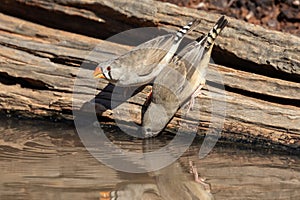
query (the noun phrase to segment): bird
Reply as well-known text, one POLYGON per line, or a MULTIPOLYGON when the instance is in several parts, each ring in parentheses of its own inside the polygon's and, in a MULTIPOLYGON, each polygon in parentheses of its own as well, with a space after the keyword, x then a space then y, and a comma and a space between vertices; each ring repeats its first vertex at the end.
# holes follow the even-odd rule
POLYGON ((142 135, 147 138, 155 136, 160 133, 172 118, 180 107, 184 105, 188 102, 190 103, 188 110, 192 107, 195 97, 199 95, 203 86, 204 86, 206 81, 205 77, 213 46, 216 38, 228 23, 228 21, 225 16, 221 16, 212 29, 204 36, 198 38, 189 44, 175 56, 174 56, 170 62, 153 81, 151 101, 142 118, 142 135))
POLYGON ((145 85, 151 82, 161 71, 164 67, 172 58, 174 54, 178 48, 184 36, 193 30, 199 25, 201 20, 197 19, 194 19, 175 33, 168 34, 161 36, 157 37, 139 45, 128 52, 122 55, 117 58, 106 61, 98 64, 93 73, 94 78, 103 78, 107 80, 112 84, 121 87, 137 87, 145 85))

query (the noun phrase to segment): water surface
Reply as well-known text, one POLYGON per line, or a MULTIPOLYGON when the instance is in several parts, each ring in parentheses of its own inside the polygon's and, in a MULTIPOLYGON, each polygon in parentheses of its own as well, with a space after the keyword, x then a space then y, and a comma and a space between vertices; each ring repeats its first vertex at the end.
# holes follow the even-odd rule
MULTIPOLYGON (((58 123, 29 120, 4 119, 0 120, 0 199, 54 199, 58 200, 79 199, 105 199, 104 196, 114 196, 118 195, 118 199, 187 199, 187 195, 194 199, 218 199, 222 200, 261 199, 300 199, 300 160, 299 156, 275 153, 271 151, 250 149, 233 144, 219 143, 208 156, 199 160, 198 155, 201 139, 196 139, 194 143, 176 162, 161 170, 149 173, 135 174, 120 172, 101 163, 90 154, 82 144, 72 124, 68 123, 58 123), (210 191, 201 184, 195 182, 194 177, 189 171, 191 162, 196 166, 201 178, 206 178, 205 182, 210 185, 210 191)), ((158 148, 167 144, 173 138, 167 134, 149 142, 128 137, 112 126, 105 127, 111 130, 108 136, 114 143, 129 151, 141 151, 158 148)))

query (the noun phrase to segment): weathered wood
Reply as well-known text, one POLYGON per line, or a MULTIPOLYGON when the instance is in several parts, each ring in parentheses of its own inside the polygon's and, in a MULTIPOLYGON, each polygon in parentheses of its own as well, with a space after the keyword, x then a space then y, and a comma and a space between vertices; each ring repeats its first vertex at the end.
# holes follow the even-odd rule
MULTIPOLYGON (((218 16, 214 14, 210 14, 206 12, 193 9, 178 7, 174 5, 150 0, 132 1, 112 0, 50 0, 46 1, 40 0, 12 0, 10 1, 4 1, 0 6, 0 11, 23 18, 54 27, 91 36, 106 38, 112 35, 134 27, 163 25, 169 28, 177 27, 182 25, 192 18, 197 18, 202 19, 202 25, 195 30, 202 33, 207 32, 216 20, 218 16)), ((218 63, 243 70, 256 72, 269 76, 278 77, 290 80, 297 81, 300 75, 300 39, 292 35, 275 31, 270 31, 258 26, 250 24, 234 19, 230 19, 230 23, 216 43, 217 51, 214 52, 215 59, 218 63)))
MULTIPOLYGON (((211 65, 208 77, 208 83, 213 86, 217 79, 215 71, 219 73, 223 79, 226 90, 226 99, 215 99, 213 100, 226 103, 226 116, 223 137, 227 139, 234 139, 248 142, 267 141, 294 149, 300 146, 300 121, 299 94, 300 84, 294 80, 299 76, 299 50, 300 39, 289 35, 290 39, 284 34, 273 31, 269 31, 257 26, 250 25, 230 18, 230 26, 226 28, 217 42, 215 58, 218 64, 224 64, 228 67, 220 65, 211 65), (266 64, 266 58, 271 62, 266 64), (280 63, 286 63, 282 68, 280 63), (272 67, 274 72, 269 72, 272 67), (269 48, 258 48, 262 46, 269 48)), ((93 63, 107 59, 112 55, 118 55, 130 49, 130 47, 122 45, 49 28, 5 15, 0 13, 0 65, 0 108, 10 113, 32 117, 44 117, 73 119, 72 112, 72 97, 74 90, 73 86, 81 63, 88 58, 88 62, 85 66, 85 73, 79 77, 87 82, 76 91, 80 91, 83 107, 74 108, 86 110, 93 108, 94 104, 86 102, 94 98, 86 98, 93 96, 92 75, 93 63), (96 48, 99 53, 93 56, 89 55, 91 51, 96 48)), ((123 3, 119 1, 80 1, 59 1, 49 1, 42 3, 37 0, 27 1, 5 1, 0 7, 10 13, 13 4, 16 10, 31 7, 41 11, 36 14, 41 17, 50 12, 59 12, 72 18, 69 7, 87 9, 83 12, 75 9, 77 14, 81 13, 80 17, 90 20, 100 19, 96 16, 110 16, 108 12, 98 15, 105 8, 107 12, 112 10, 120 15, 112 15, 110 19, 104 22, 99 22, 97 30, 111 34, 139 25, 163 25, 168 28, 172 28, 182 25, 192 17, 201 18, 203 25, 196 30, 197 33, 207 31, 218 16, 197 11, 157 2, 141 1, 123 3), (115 26, 121 23, 125 23, 127 28, 115 26), (107 29, 111 21, 114 29, 107 29), (91 13, 87 14, 87 10, 96 14, 91 17, 91 13)), ((118 107, 119 111, 130 109, 130 113, 126 112, 122 115, 118 116, 111 115, 111 111, 100 105, 97 106, 104 117, 112 119, 119 117, 126 121, 132 121, 140 123, 140 114, 141 106, 144 102, 148 87, 140 93, 129 99, 127 104, 123 104, 118 107)), ((210 101, 209 92, 205 89, 204 94, 209 96, 202 97, 195 109, 201 111, 199 130, 207 130, 210 124, 210 101)), ((101 99, 95 100, 109 105, 110 90, 103 90, 108 83, 101 80, 98 86, 101 99)), ((177 127, 180 119, 180 111, 168 127, 177 127)), ((200 119, 192 113, 188 123, 193 123, 200 119)), ((217 94, 218 90, 213 87, 209 87, 213 94, 217 94)), ((26 13, 20 13, 19 16, 26 18, 26 13)), ((55 22, 62 27, 61 20, 55 22)))

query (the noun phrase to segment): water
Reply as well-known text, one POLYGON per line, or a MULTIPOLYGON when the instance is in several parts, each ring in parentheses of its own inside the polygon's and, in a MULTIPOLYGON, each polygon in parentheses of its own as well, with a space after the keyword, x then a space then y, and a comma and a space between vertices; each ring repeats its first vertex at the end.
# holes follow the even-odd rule
MULTIPOLYGON (((30 120, 1 119, 0 126, 0 199, 52 199, 61 200, 76 199, 103 199, 107 195, 118 195, 118 199, 173 199, 202 199, 236 200, 247 199, 296 199, 300 199, 300 160, 299 156, 284 154, 280 154, 264 150, 256 150, 249 148, 243 148, 233 144, 219 143, 206 158, 199 160, 198 155, 200 139, 196 139, 194 143, 176 162, 161 170, 149 173, 135 174, 120 172, 101 163, 88 152, 82 144, 72 124, 46 122, 30 120), (210 185, 211 192, 205 186, 194 181, 194 177, 190 172, 189 162, 193 162, 202 178, 206 178, 205 183, 210 185)), ((107 126, 112 131, 108 136, 114 143, 127 150, 138 152, 147 149, 159 148, 169 142, 171 135, 161 136, 150 143, 122 135, 113 127, 107 126)))

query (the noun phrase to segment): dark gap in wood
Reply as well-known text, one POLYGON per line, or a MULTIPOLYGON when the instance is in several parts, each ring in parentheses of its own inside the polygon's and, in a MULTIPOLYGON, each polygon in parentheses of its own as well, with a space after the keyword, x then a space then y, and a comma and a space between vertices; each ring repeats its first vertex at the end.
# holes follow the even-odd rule
POLYGON ((46 54, 54 56, 56 56, 48 52, 46 52, 36 51, 22 47, 11 44, 6 43, 2 43, 0 44, 6 47, 10 47, 9 48, 18 50, 23 51, 24 51, 33 55, 43 58, 49 58, 49 55, 48 57, 43 55, 43 53, 46 54))
POLYGON ((39 5, 35 5, 36 7, 20 2, 16 3, 15 1, 1 2, 0 8, 0 12, 23 19, 36 23, 57 29, 63 30, 67 31, 100 38, 109 36, 106 31, 99 31, 100 27, 99 26, 99 22, 89 20, 78 16, 68 15, 64 13, 57 11, 53 11, 42 8, 37 6, 39 5), (82 27, 83 23, 86 26, 82 27))
POLYGON ((96 116, 97 118, 99 123, 102 124, 100 123, 110 122, 115 123, 115 120, 114 120, 110 118, 105 117, 101 115, 102 113, 101 114, 97 113, 96 112, 96 116))
POLYGON ((21 78, 10 76, 8 73, 4 72, 0 72, 0 81, 2 84, 9 85, 13 85, 20 84, 21 87, 26 88, 42 90, 47 90, 49 89, 44 82, 43 82, 39 80, 35 80, 28 78, 21 78))
POLYGON ((66 13, 56 10, 51 10, 51 7, 47 8, 40 7, 37 4, 33 5, 28 4, 25 2, 5 1, 0 4, 0 12, 36 23, 53 28, 84 35, 97 38, 104 39, 126 30, 143 26, 157 26, 151 22, 141 19, 134 17, 129 17, 116 11, 109 7, 104 6, 100 4, 94 4, 88 5, 76 4, 69 3, 66 7, 75 7, 81 10, 86 9, 95 13, 99 18, 104 19, 105 22, 93 21, 91 19, 78 16, 71 14, 66 11, 66 13))
MULTIPOLYGON (((68 66, 79 67, 83 64, 84 60, 82 59, 71 57, 59 57, 61 56, 57 57, 49 58, 51 62, 58 64, 66 65, 68 66)), ((96 68, 96 65, 95 66, 96 68)))
POLYGON ((253 62, 242 59, 238 57, 232 53, 222 49, 222 50, 217 46, 215 46, 213 51, 212 52, 212 57, 215 63, 226 67, 231 68, 242 71, 247 72, 258 74, 269 77, 288 81, 299 83, 300 77, 299 75, 287 73, 283 71, 280 71, 275 69, 271 66, 266 63, 267 64, 257 64, 253 62))
MULTIPOLYGON (((77 57, 65 56, 58 56, 49 52, 37 51, 14 45, 5 43, 2 43, 2 45, 10 48, 19 50, 24 51, 38 57, 42 58, 46 58, 53 62, 54 63, 60 64, 77 67, 81 66, 84 62, 86 63, 88 62, 83 59, 81 59, 77 57), (52 58, 49 56, 45 56, 45 54, 53 56, 52 58)), ((91 63, 95 63, 96 62, 88 61, 91 63)), ((93 67, 96 67, 96 64, 94 64, 93 67)))
MULTIPOLYGON (((231 92, 243 95, 249 97, 262 100, 265 101, 279 104, 284 105, 289 105, 299 107, 300 103, 300 100, 290 99, 288 99, 277 97, 264 94, 252 92, 241 89, 231 87, 227 85, 225 85, 225 90, 231 92)), ((219 88, 223 88, 222 87, 220 84, 213 82, 207 80, 207 84, 213 87, 219 88)))
POLYGON ((61 112, 62 114, 73 115, 73 114, 72 110, 68 109, 61 109, 61 112))
POLYGON ((105 20, 105 24, 102 25, 106 27, 101 31, 108 31, 114 34, 130 29, 144 27, 157 27, 157 24, 144 18, 144 19, 139 18, 125 14, 119 13, 121 12, 116 9, 116 10, 111 7, 102 5, 98 3, 90 4, 82 4, 70 3, 69 6, 75 7, 79 9, 85 9, 94 13, 100 17, 100 18, 105 20))
POLYGON ((42 81, 29 78, 19 77, 14 77, 5 72, 0 72, 0 83, 7 85, 15 85, 19 84, 22 88, 27 88, 37 90, 43 90, 56 91, 68 93, 72 93, 71 91, 56 89, 55 89, 51 86, 47 84, 42 81))
POLYGON ((14 119, 12 120, 18 119, 16 120, 22 119, 27 120, 34 120, 38 122, 42 122, 40 123, 47 121, 55 122, 59 122, 63 123, 67 126, 71 126, 75 127, 73 119, 67 118, 62 116, 59 112, 55 113, 51 116, 44 116, 36 114, 37 115, 31 115, 33 114, 26 111, 16 110, 11 110, 1 109, 0 112, 0 120, 6 119, 4 120, 10 119, 14 119))

